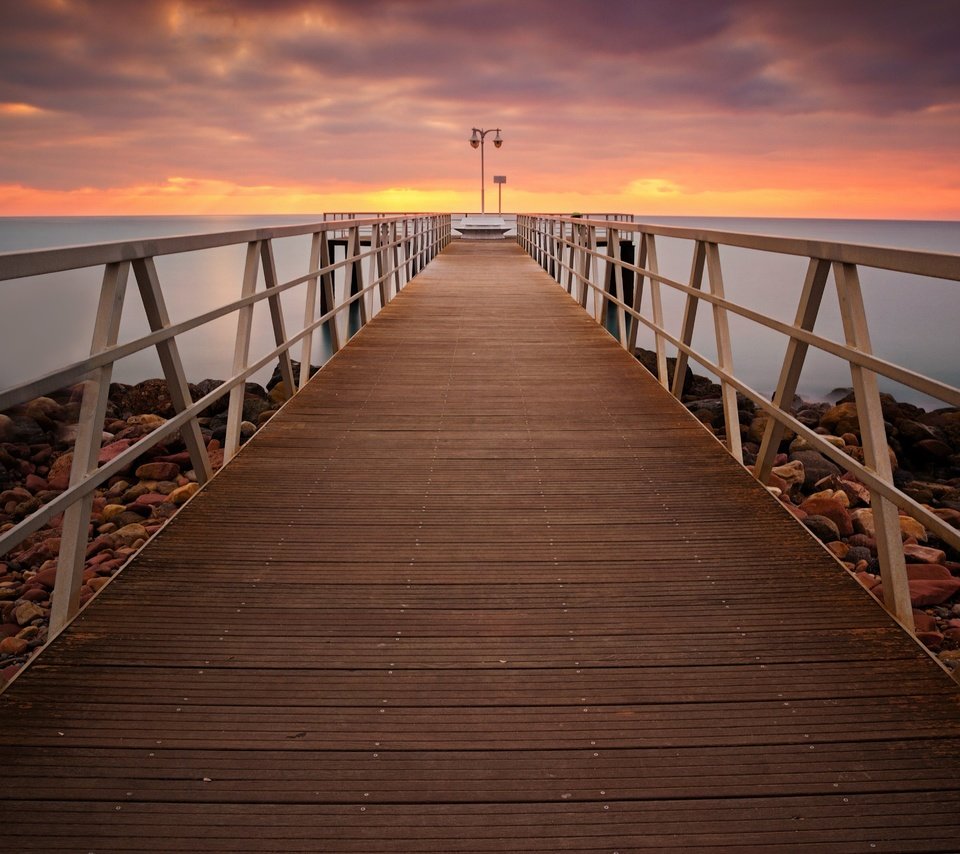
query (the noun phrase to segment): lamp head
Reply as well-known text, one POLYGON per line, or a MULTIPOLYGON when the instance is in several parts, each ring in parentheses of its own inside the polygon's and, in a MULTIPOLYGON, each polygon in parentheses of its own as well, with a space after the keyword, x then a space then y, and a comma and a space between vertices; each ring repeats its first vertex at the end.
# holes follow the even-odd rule
POLYGON ((476 149, 480 143, 480 138, 478 132, 476 128, 474 128, 471 138, 469 140, 471 146, 476 149))
POLYGON ((502 138, 500 136, 500 132, 498 128, 496 136, 494 139, 494 143, 495 147, 499 149, 502 146, 503 142, 502 138))

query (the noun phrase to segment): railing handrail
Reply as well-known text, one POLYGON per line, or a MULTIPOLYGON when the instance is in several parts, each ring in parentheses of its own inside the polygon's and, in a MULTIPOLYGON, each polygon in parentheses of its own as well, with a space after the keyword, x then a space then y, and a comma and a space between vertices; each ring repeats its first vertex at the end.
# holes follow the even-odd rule
POLYGON ((546 218, 567 224, 601 228, 612 225, 621 232, 653 234, 658 236, 721 244, 727 246, 804 257, 814 257, 830 261, 960 282, 960 253, 953 253, 807 238, 802 238, 695 227, 673 226, 635 221, 629 222, 550 214, 522 214, 537 218, 546 218))
POLYGON ((337 317, 358 303, 361 327, 451 240, 450 215, 431 213, 328 220, 302 224, 51 248, 0 254, 0 281, 95 267, 104 267, 90 356, 0 391, 0 411, 86 379, 68 488, 0 535, 1 556, 64 512, 48 642, 78 613, 80 587, 94 490, 175 431, 179 429, 200 483, 213 474, 197 418, 213 403, 229 394, 224 452, 225 463, 239 450, 245 380, 277 358, 290 396, 302 388, 309 376, 314 333, 327 323, 334 353, 342 346, 337 317), (112 369, 116 360, 156 346, 175 414, 101 467, 97 465, 112 369), (170 322, 154 257, 228 246, 247 247, 239 297, 182 321, 170 322), (176 346, 177 336, 235 312, 238 316, 233 368, 229 378, 197 401, 193 402, 176 346), (272 240, 305 235, 312 237, 307 273, 282 282, 277 277, 272 240), (151 332, 121 345, 117 339, 129 273, 135 276, 151 332), (268 301, 276 346, 268 354, 250 357, 250 335, 254 304, 268 301), (306 286, 303 328, 287 333, 279 295, 298 286, 306 286), (294 376, 290 352, 296 344, 302 348, 299 378, 294 376), (334 273, 342 268, 345 293, 338 302, 334 273), (335 261, 334 245, 345 245, 344 259, 335 261), (256 289, 262 271, 264 288, 256 289))
POLYGON ((960 389, 873 356, 857 268, 866 267, 953 281, 960 281, 960 254, 880 247, 858 244, 549 214, 519 214, 517 241, 567 290, 601 325, 613 311, 621 345, 633 353, 640 323, 654 334, 658 382, 680 398, 688 358, 692 358, 719 379, 728 451, 742 463, 736 392, 744 395, 769 416, 754 472, 765 483, 785 427, 804 438, 810 447, 859 478, 870 491, 877 533, 877 549, 887 607, 908 629, 913 629, 913 617, 897 513, 901 509, 953 547, 960 549, 960 533, 894 485, 876 373, 960 407, 960 389), (861 432, 864 463, 857 462, 785 411, 793 399, 807 350, 811 346, 842 358, 850 365, 861 432), (730 299, 724 291, 719 249, 720 245, 809 258, 794 324, 785 323, 730 299), (788 343, 777 387, 770 401, 735 376, 731 351, 728 311, 786 336, 788 343), (689 240, 694 246, 689 284, 680 283, 658 272, 656 236, 689 240), (812 332, 831 270, 840 298, 845 344, 812 332), (702 301, 712 305, 717 354, 716 362, 692 347, 697 305, 702 301), (665 327, 660 291, 661 284, 686 296, 682 327, 674 334, 665 327), (641 298, 645 281, 649 281, 652 319, 643 313, 641 298), (677 359, 671 384, 667 369, 666 344, 676 349, 677 359), (633 304, 627 304, 624 292, 624 273, 634 276, 633 304), (635 264, 622 257, 623 240, 633 243, 635 264), (588 307, 588 293, 593 292, 593 309, 588 307))
POLYGON ((176 235, 25 250, 0 253, 0 281, 98 266, 149 257, 155 257, 287 237, 303 236, 320 232, 339 231, 355 227, 364 228, 417 218, 447 215, 428 212, 424 213, 323 221, 259 228, 240 229, 231 231, 176 235))

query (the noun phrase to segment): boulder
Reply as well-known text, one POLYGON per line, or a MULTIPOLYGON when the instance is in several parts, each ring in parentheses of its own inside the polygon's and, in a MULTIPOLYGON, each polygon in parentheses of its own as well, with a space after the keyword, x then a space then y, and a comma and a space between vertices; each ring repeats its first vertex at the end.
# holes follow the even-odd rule
POLYGON ((801 462, 804 469, 804 489, 813 490, 815 486, 820 480, 833 476, 839 476, 841 469, 816 451, 800 451, 789 455, 790 462, 801 462))
POLYGON ((180 469, 177 464, 170 462, 151 462, 142 465, 137 468, 135 473, 138 478, 149 481, 162 481, 175 479, 180 473, 180 469))
POLYGON ((903 547, 904 554, 907 559, 914 563, 933 564, 942 565, 946 559, 945 551, 939 549, 912 544, 908 544, 903 547))
POLYGON ((847 432, 859 436, 859 424, 856 404, 852 402, 838 403, 821 415, 820 426, 837 436, 841 436, 847 432))
POLYGON ((852 520, 849 512, 841 502, 831 497, 816 497, 812 496, 801 503, 799 507, 811 516, 822 516, 828 518, 836 527, 840 537, 850 537, 854 532, 852 520))
POLYGON ((838 540, 840 536, 836 524, 830 519, 821 515, 809 515, 801 521, 817 538, 826 543, 838 540))

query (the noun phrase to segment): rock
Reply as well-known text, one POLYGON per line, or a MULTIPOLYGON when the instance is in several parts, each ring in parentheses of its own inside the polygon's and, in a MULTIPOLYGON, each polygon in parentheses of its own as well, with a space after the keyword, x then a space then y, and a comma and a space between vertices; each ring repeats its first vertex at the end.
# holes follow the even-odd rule
POLYGON ((22 408, 23 414, 39 422, 44 420, 55 421, 61 421, 65 419, 65 414, 63 406, 55 401, 47 397, 38 397, 24 404, 22 408))
POLYGON ((282 405, 291 396, 285 382, 281 380, 269 391, 269 400, 276 406, 282 405))
POLYGON ((129 388, 124 395, 120 403, 120 409, 135 414, 148 414, 157 415, 168 418, 175 414, 167 383, 162 379, 149 379, 129 388))
POLYGON ((851 549, 849 545, 841 541, 834 541, 826 543, 826 547, 839 559, 844 561, 851 549))
POLYGON ((0 654, 11 655, 19 655, 25 652, 29 646, 28 641, 15 637, 8 637, 0 641, 0 654))
POLYGON ((53 461, 49 468, 46 478, 49 488, 53 489, 64 490, 68 488, 70 481, 70 476, 73 459, 73 451, 62 454, 53 461))
POLYGON ((827 410, 821 417, 819 425, 838 437, 846 433, 851 433, 859 437, 859 424, 856 403, 848 402, 839 404, 827 410))
POLYGON ((818 482, 824 478, 840 475, 840 468, 816 451, 800 451, 790 455, 790 460, 801 462, 804 469, 804 489, 812 490, 818 482))
POLYGON ((151 492, 138 497, 134 503, 132 509, 140 507, 145 507, 149 508, 157 505, 162 504, 168 500, 167 496, 161 493, 151 492))
MULTIPOLYGON (((921 579, 908 581, 912 606, 918 608, 926 606, 938 605, 946 602, 960 590, 960 579, 921 579)), ((882 601, 884 601, 882 583, 871 591, 882 601)))
POLYGON ((6 414, 0 413, 0 442, 12 442, 14 437, 15 429, 13 419, 6 414))
POLYGON ((143 480, 156 481, 172 480, 180 474, 180 467, 174 463, 168 462, 151 462, 142 465, 137 468, 135 473, 137 477, 143 480))
POLYGON ((840 536, 837 527, 831 519, 821 515, 809 515, 802 520, 804 525, 819 539, 824 543, 838 540, 840 536))
POLYGON ((47 480, 34 474, 30 474, 25 479, 24 484, 25 488, 35 493, 49 489, 49 484, 47 480))
MULTIPOLYGON (((656 352, 637 347, 634 353, 635 357, 654 377, 658 377, 657 359, 656 352)), ((694 374, 688 364, 685 370, 682 394, 687 392, 693 381, 694 374)), ((672 386, 673 379, 676 367, 676 359, 668 356, 667 363, 668 382, 672 386)), ((279 377, 279 370, 275 374, 279 377)), ((296 372, 294 376, 299 376, 296 372)))
POLYGON ((917 631, 916 636, 918 640, 931 650, 936 651, 940 649, 946 636, 936 631, 917 631))
POLYGON ((903 546, 904 556, 914 563, 937 564, 942 565, 946 559, 945 551, 939 549, 917 545, 908 544, 903 546))
MULTIPOLYGON (((800 451, 811 450, 815 450, 811 444, 803 436, 798 436, 790 443, 789 450, 792 454, 800 451)), ((846 445, 841 438, 830 435, 823 435, 822 438, 830 444, 843 450, 846 445)))
POLYGON ((115 542, 121 543, 125 545, 131 545, 141 539, 146 540, 148 533, 142 524, 135 523, 126 525, 115 532, 111 536, 115 542))
POLYGON ((102 447, 98 457, 98 463, 101 465, 108 463, 131 446, 135 440, 127 438, 118 440, 102 447))
POLYGON ((109 504, 105 506, 101 512, 101 520, 104 522, 109 522, 114 520, 127 510, 124 504, 109 504))
POLYGON ((927 531, 921 523, 911 517, 905 516, 899 516, 899 523, 902 537, 914 537, 917 541, 926 542, 928 538, 927 531))
POLYGON ((34 577, 32 581, 47 588, 49 590, 53 590, 56 581, 57 569, 56 565, 40 570, 34 577))
POLYGON ((174 504, 178 506, 183 504, 199 490, 200 485, 196 483, 189 483, 174 490, 168 495, 168 499, 174 504))
POLYGON ((913 611, 914 624, 917 631, 923 631, 925 632, 937 630, 937 619, 923 611, 917 610, 913 611))
POLYGON ((247 397, 244 401, 242 411, 242 420, 252 423, 256 423, 262 413, 275 408, 275 404, 265 400, 255 397, 247 397))
POLYGON ((800 503, 800 508, 811 516, 822 516, 828 518, 836 527, 839 537, 848 537, 854 534, 853 523, 849 512, 843 504, 831 497, 811 497, 800 503))
MULTIPOLYGON (((208 378, 191 387, 194 402, 214 391, 223 384, 223 380, 208 378)), ((220 397, 204 410, 202 414, 209 416, 220 414, 227 411, 229 400, 229 392, 220 397)))
POLYGON ((869 537, 875 540, 876 534, 873 511, 871 508, 859 508, 850 513, 853 526, 855 532, 869 537))
POLYGON ((925 564, 918 564, 906 563, 906 572, 909 580, 920 580, 935 579, 940 580, 953 578, 952 574, 947 567, 941 565, 925 564))
POLYGON ((46 613, 43 608, 31 602, 24 602, 15 607, 13 611, 13 615, 18 625, 23 626, 35 619, 39 617, 44 617, 46 613))
POLYGON ((953 455, 954 451, 948 444, 937 439, 925 439, 913 445, 912 450, 916 455, 934 462, 941 462, 946 460, 953 455))
MULTIPOLYGON (((766 413, 761 412, 754 416, 750 421, 747 427, 746 436, 748 440, 760 444, 764 435, 769 417, 766 413)), ((796 433, 785 427, 781 441, 792 442, 796 437, 796 433)))
POLYGON ((793 461, 773 468, 772 473, 784 482, 788 490, 794 487, 802 485, 805 479, 805 470, 802 462, 798 461, 793 461))

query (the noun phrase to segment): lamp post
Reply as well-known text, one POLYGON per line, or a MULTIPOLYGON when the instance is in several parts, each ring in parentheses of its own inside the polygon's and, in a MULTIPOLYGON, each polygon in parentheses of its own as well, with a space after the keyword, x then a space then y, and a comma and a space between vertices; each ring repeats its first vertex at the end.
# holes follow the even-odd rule
POLYGON ((474 127, 472 130, 472 137, 469 139, 470 145, 475 149, 480 146, 481 154, 481 214, 485 213, 485 179, 484 150, 483 148, 485 137, 489 132, 496 132, 493 142, 496 148, 501 148, 503 141, 500 135, 501 129, 497 128, 485 130, 474 127))

